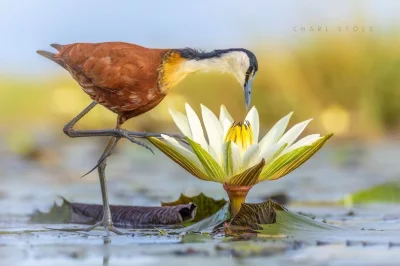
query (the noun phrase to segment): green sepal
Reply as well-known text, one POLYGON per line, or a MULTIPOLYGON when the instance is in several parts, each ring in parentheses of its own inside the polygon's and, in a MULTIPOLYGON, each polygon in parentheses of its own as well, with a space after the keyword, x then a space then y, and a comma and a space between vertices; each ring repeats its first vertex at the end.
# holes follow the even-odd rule
POLYGON ((187 140, 192 148, 194 152, 202 164, 207 174, 209 179, 212 179, 212 181, 220 182, 224 182, 226 176, 222 168, 208 152, 201 147, 201 145, 195 142, 189 138, 187 138, 187 140))
POLYGON ((232 156, 231 141, 230 141, 226 143, 225 144, 223 152, 224 153, 223 162, 224 170, 227 176, 231 176, 233 172, 233 163, 232 156))
POLYGON ((333 134, 330 134, 323 137, 315 142, 311 145, 298 148, 290 152, 279 157, 274 161, 269 166, 265 168, 261 175, 260 181, 267 180, 273 180, 278 179, 288 174, 297 168, 305 162, 317 152, 333 134))
POLYGON ((193 175, 202 180, 209 181, 217 181, 212 178, 209 178, 209 177, 203 170, 199 168, 196 162, 194 162, 186 157, 182 154, 175 148, 154 137, 151 137, 147 139, 156 147, 167 156, 178 164, 183 168, 193 175))
POLYGON ((241 173, 236 175, 229 179, 228 183, 229 185, 242 186, 252 186, 259 182, 258 181, 260 175, 265 165, 265 161, 263 158, 259 163, 241 173))

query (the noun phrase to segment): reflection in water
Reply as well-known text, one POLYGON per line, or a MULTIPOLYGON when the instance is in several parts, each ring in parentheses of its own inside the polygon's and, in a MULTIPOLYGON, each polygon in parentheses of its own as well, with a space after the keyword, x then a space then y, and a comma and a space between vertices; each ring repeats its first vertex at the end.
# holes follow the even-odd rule
POLYGON ((109 264, 110 257, 109 250, 109 245, 111 242, 111 238, 110 236, 106 236, 102 239, 104 240, 103 245, 104 243, 103 254, 103 266, 108 266, 109 264))

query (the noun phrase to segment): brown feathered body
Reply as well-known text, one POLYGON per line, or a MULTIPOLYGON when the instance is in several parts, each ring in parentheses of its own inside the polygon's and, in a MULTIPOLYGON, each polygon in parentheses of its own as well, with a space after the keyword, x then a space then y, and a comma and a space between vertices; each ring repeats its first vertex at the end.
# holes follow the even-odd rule
POLYGON ((137 116, 150 110, 160 103, 165 96, 168 90, 168 85, 163 77, 173 70, 175 65, 179 64, 180 59, 179 55, 174 55, 173 50, 167 49, 151 49, 128 43, 114 42, 107 43, 78 43, 66 45, 53 44, 52 46, 58 50, 58 55, 43 51, 38 51, 38 53, 54 61, 65 68, 79 84, 86 93, 95 101, 112 111, 118 114, 118 122, 121 124, 128 119, 137 116))

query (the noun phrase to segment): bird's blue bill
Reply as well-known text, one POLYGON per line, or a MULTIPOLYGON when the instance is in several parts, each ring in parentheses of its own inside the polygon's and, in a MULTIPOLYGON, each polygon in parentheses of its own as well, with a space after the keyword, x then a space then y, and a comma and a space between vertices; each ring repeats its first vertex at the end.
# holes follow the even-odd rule
POLYGON ((244 90, 245 96, 246 111, 247 109, 248 111, 251 102, 252 86, 253 81, 255 77, 255 74, 247 83, 244 90))

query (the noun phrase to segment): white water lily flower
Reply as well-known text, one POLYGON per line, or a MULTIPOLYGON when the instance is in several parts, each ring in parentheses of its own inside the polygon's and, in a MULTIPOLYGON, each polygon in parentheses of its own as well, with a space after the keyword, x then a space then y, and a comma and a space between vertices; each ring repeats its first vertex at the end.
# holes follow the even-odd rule
POLYGON ((292 113, 279 120, 265 136, 259 142, 259 117, 257 109, 253 107, 248 113, 244 122, 235 122, 225 107, 221 106, 219 119, 205 106, 201 104, 203 123, 207 134, 206 138, 199 118, 189 104, 185 104, 186 115, 174 110, 169 110, 179 130, 186 136, 189 146, 183 145, 173 138, 162 134, 164 141, 154 138, 148 138, 152 143, 165 154, 193 175, 203 180, 219 182, 229 186, 252 186, 262 181, 278 179, 294 170, 310 158, 315 152, 319 150, 332 134, 321 137, 319 134, 313 134, 296 141, 311 119, 305 121, 295 125, 285 133, 286 128, 292 113))

